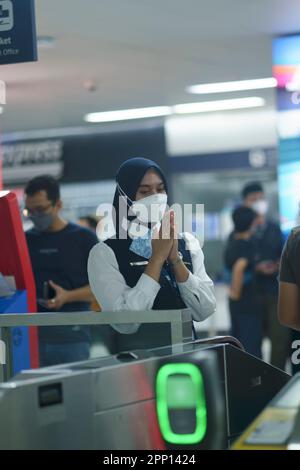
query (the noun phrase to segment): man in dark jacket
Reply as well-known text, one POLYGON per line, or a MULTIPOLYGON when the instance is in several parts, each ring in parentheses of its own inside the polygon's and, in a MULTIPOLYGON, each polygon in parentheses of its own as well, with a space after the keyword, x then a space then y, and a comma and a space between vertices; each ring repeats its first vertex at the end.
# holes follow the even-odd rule
POLYGON ((252 208, 255 212, 259 214, 257 230, 254 237, 256 260, 256 285, 258 298, 263 316, 263 336, 268 337, 271 342, 271 362, 274 366, 284 369, 289 354, 290 340, 290 330, 280 325, 277 316, 278 288, 278 282, 279 264, 284 244, 283 236, 279 225, 275 222, 267 218, 268 204, 262 185, 260 183, 254 182, 245 186, 242 193, 243 205, 252 208))

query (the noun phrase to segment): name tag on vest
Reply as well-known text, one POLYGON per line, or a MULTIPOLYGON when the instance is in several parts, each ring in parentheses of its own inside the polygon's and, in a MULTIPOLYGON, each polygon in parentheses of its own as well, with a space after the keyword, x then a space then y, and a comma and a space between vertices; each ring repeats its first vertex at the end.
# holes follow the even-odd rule
POLYGON ((130 266, 143 266, 148 265, 148 261, 141 261, 137 262, 130 262, 130 266))

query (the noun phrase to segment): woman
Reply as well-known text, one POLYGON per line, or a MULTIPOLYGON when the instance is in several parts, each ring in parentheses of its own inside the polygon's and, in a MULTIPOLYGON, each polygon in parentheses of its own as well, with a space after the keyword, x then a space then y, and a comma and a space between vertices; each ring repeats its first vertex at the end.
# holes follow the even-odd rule
MULTIPOLYGON (((128 232, 132 230, 133 223, 129 230, 126 223, 134 218, 133 213, 138 214, 139 222, 148 230, 154 227, 158 236, 157 222, 161 219, 158 211, 152 211, 146 219, 144 211, 135 211, 136 207, 148 209, 150 205, 154 203, 163 209, 167 202, 167 182, 161 169, 155 162, 142 158, 134 158, 127 161, 120 167, 116 178, 117 186, 114 198, 116 236, 98 244, 90 252, 88 267, 90 285, 94 294, 104 311, 129 310, 164 310, 190 308, 194 321, 203 321, 215 311, 216 305, 213 283, 205 271, 203 253, 198 242, 194 237, 183 235, 177 239, 173 212, 165 213, 163 223, 168 217, 170 222, 170 237, 162 238, 162 227, 159 232, 159 236, 154 237, 150 230, 146 236, 131 238, 128 232), (120 219, 120 211, 125 212, 125 218, 120 219), (193 246, 189 251, 188 243, 193 246)), ((152 331, 136 324, 114 326, 121 333, 132 334, 138 331, 130 342, 131 350, 133 346, 146 348, 153 346, 152 333, 155 337, 155 346, 166 344, 158 335, 164 328, 151 325, 152 331)))

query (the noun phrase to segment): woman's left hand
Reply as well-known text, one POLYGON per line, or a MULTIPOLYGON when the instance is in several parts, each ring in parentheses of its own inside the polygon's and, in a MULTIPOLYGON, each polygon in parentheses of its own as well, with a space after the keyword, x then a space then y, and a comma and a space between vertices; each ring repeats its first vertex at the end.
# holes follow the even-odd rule
POLYGON ((173 245, 168 258, 168 261, 172 263, 176 261, 177 261, 179 255, 178 250, 178 234, 177 227, 175 223, 175 216, 173 211, 171 211, 170 214, 170 226, 174 228, 174 238, 173 245))

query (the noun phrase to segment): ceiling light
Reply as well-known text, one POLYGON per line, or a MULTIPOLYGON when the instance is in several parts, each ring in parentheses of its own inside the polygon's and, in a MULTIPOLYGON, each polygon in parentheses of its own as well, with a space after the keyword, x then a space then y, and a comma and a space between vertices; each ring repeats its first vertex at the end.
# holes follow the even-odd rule
POLYGON ((262 79, 258 79, 237 81, 225 82, 206 84, 202 84, 190 86, 186 88, 187 93, 200 94, 221 93, 239 91, 252 90, 261 89, 274 88, 277 86, 277 82, 276 78, 266 78, 262 79))
POLYGON ((54 47, 55 43, 55 38, 51 36, 39 36, 37 39, 37 43, 39 48, 42 49, 50 49, 54 47))
POLYGON ((250 97, 246 98, 226 100, 214 101, 194 103, 189 103, 177 105, 173 107, 173 112, 176 114, 184 114, 197 113, 210 112, 240 109, 260 107, 265 105, 265 99, 258 97, 250 97))
POLYGON ((265 99, 258 97, 248 97, 248 98, 214 101, 181 104, 173 106, 165 106, 142 108, 124 110, 90 113, 84 116, 84 121, 91 123, 98 123, 113 122, 127 120, 139 119, 162 116, 167 116, 177 114, 184 114, 201 113, 219 111, 261 107, 265 105, 265 99))
POLYGON ((164 116, 170 115, 172 112, 172 108, 167 106, 160 106, 158 107, 137 108, 135 109, 122 110, 103 112, 99 112, 87 114, 84 118, 86 122, 93 123, 100 123, 118 121, 138 119, 153 117, 164 116))

